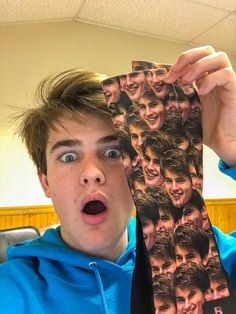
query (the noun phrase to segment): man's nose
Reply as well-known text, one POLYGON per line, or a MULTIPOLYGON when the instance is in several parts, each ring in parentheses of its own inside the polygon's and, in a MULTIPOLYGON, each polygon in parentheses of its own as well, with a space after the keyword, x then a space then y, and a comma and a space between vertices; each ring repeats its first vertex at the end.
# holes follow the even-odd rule
POLYGON ((174 190, 178 190, 179 189, 178 182, 177 184, 174 180, 172 183, 171 189, 174 190))
POLYGON ((159 78, 161 77, 159 76, 154 73, 153 76, 152 80, 154 84, 155 83, 159 82, 163 79, 159 78))
POLYGON ((142 136, 140 134, 138 137, 138 146, 141 147, 143 140, 142 136))
POLYGON ((153 112, 151 111, 149 106, 146 106, 145 114, 148 115, 151 113, 153 112))
POLYGON ((132 77, 127 76, 126 85, 128 86, 133 84, 133 80, 132 77))
MULTIPOLYGON (((188 310, 191 305, 191 303, 188 299, 187 297, 185 300, 184 309, 184 310, 188 310)), ((185 313, 185 312, 184 311, 184 313, 185 313)))
POLYGON ((150 160, 147 167, 149 169, 153 169, 153 162, 154 161, 150 160))
POLYGON ((95 162, 94 162, 89 159, 90 160, 87 160, 80 177, 80 183, 81 185, 94 184, 103 185, 105 182, 105 176, 102 170, 97 166, 95 162))
POLYGON ((216 288, 213 293, 213 300, 217 300, 217 299, 221 298, 221 296, 218 292, 216 288))

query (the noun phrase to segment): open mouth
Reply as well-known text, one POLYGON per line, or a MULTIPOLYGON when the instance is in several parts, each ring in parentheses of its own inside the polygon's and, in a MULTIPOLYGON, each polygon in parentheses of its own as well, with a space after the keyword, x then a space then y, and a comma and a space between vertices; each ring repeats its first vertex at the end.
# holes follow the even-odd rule
POLYGON ((102 213, 107 209, 105 205, 102 201, 96 200, 92 201, 91 201, 87 203, 86 203, 83 209, 83 212, 88 215, 96 215, 102 213))

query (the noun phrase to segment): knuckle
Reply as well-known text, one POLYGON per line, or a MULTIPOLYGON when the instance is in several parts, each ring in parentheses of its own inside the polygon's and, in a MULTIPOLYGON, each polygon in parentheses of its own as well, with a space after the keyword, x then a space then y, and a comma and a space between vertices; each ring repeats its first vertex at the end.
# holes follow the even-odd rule
POLYGON ((203 47, 206 52, 210 54, 213 53, 215 53, 215 49, 210 45, 207 45, 203 47))

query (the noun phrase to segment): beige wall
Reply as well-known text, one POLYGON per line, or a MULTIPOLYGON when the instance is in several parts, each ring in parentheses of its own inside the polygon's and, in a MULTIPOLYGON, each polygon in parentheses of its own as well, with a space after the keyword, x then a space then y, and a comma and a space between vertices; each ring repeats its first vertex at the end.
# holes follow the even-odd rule
MULTIPOLYGON (((75 67, 102 72, 111 75, 122 73, 130 70, 130 63, 132 59, 143 59, 169 63, 173 63, 181 51, 191 48, 183 45, 160 40, 74 22, 62 22, 60 23, 53 23, 5 26, 0 27, 0 40, 1 44, 0 55, 0 172, 0 206, 8 206, 34 204, 45 204, 49 203, 41 191, 35 175, 35 170, 28 158, 23 146, 19 140, 12 135, 12 129, 8 123, 7 117, 16 111, 16 107, 27 107, 32 101, 33 93, 39 81, 49 74, 75 67)), ((205 168, 206 176, 204 193, 207 198, 214 198, 235 197, 235 183, 230 179, 218 174, 217 165, 217 157, 208 150, 205 155, 205 168)), ((231 56, 234 65, 236 65, 236 56, 231 56)))

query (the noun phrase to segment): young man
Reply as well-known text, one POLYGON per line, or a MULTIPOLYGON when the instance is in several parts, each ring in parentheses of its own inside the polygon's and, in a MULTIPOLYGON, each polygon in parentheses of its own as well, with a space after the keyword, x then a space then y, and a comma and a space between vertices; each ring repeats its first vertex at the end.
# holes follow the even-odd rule
POLYGON ((203 228, 203 219, 207 218, 207 214, 206 207, 204 201, 198 191, 194 190, 193 189, 191 199, 184 205, 182 215, 181 223, 183 224, 188 223, 192 223, 198 226, 198 227, 203 228))
POLYGON ((93 73, 74 71, 68 71, 40 85, 42 105, 28 111, 23 117, 20 132, 37 167, 39 179, 46 196, 51 198, 61 223, 61 227, 55 230, 51 229, 45 233, 45 236, 28 245, 17 246, 9 251, 8 258, 12 260, 1 267, 0 299, 5 313, 20 313, 24 310, 33 313, 73 313, 77 312, 90 313, 96 309, 96 313, 126 313, 130 306, 131 281, 135 260, 135 227, 132 221, 127 228, 134 205, 130 193, 125 174, 119 145, 101 90, 100 77, 93 73), (20 268, 23 275, 16 275, 20 268), (14 294, 15 302, 9 301, 14 294), (124 301, 115 302, 120 299, 124 301))
POLYGON ((184 314, 188 313, 197 314, 203 314, 203 305, 205 302, 205 296, 206 292, 210 285, 208 277, 206 272, 203 267, 198 265, 194 263, 188 263, 182 265, 177 268, 174 274, 174 281, 176 298, 177 312, 179 314, 184 314))
POLYGON ((134 103, 138 103, 139 100, 149 88, 148 87, 146 79, 145 73, 141 71, 142 72, 133 72, 126 75, 126 80, 125 91, 129 97, 134 103))
POLYGON ((172 234, 178 225, 180 221, 182 214, 182 209, 175 207, 172 202, 168 194, 166 196, 161 198, 158 203, 158 209, 160 218, 159 225, 159 230, 161 231, 168 232, 172 234))
MULTIPOLYGON (((142 256, 139 249, 139 241, 137 248, 137 262, 134 271, 135 247, 135 229, 132 222, 127 226, 133 206, 119 154, 119 148, 109 119, 105 120, 108 113, 96 115, 96 107, 104 104, 101 88, 97 81, 98 77, 93 75, 89 81, 84 80, 87 74, 78 80, 77 73, 73 73, 71 80, 73 91, 65 84, 67 75, 63 75, 52 81, 54 88, 58 83, 63 89, 51 89, 50 96, 44 97, 48 105, 42 105, 27 112, 22 125, 22 133, 31 156, 36 163, 43 188, 47 196, 51 197, 61 222, 61 228, 47 231, 43 237, 26 244, 17 245, 8 250, 8 262, 0 266, 0 294, 1 312, 15 314, 24 312, 31 313, 106 313, 130 313, 130 302, 132 306, 132 313, 152 313, 152 290, 145 289, 145 284, 139 285, 140 271, 144 267, 142 263, 138 269, 142 256), (88 105, 88 119, 84 111, 78 112, 88 105), (132 301, 131 296, 132 273, 133 278, 132 301)), ((204 47, 183 53, 164 80, 170 84, 184 74, 185 79, 190 83, 201 80, 200 92, 204 97, 206 117, 212 118, 204 122, 205 143, 213 148, 225 162, 220 165, 223 171, 236 178, 236 148, 235 143, 236 125, 235 121, 236 117, 235 109, 236 79, 227 57, 216 53, 212 48, 204 47)), ((235 278, 235 238, 223 235, 220 231, 215 231, 220 250, 224 249, 222 260, 231 278, 235 278)))
POLYGON ((224 298, 229 296, 229 292, 227 280, 226 275, 222 268, 222 266, 217 255, 216 257, 211 257, 208 261, 206 267, 205 265, 205 269, 208 275, 210 282, 210 287, 207 291, 206 295, 206 299, 207 301, 220 299, 220 298, 224 298))
POLYGON ((134 150, 136 151, 137 155, 136 159, 133 162, 133 166, 134 168, 138 167, 141 163, 142 155, 142 151, 141 146, 148 130, 149 129, 147 125, 140 117, 137 113, 131 113, 127 118, 127 126, 130 136, 131 144, 134 150))
POLYGON ((166 110, 169 111, 177 112, 179 113, 182 120, 185 121, 186 121, 189 115, 190 109, 190 102, 187 96, 185 96, 181 87, 173 84, 173 88, 171 90, 168 95, 168 98, 166 104, 166 110))
POLYGON ((103 89, 105 98, 108 105, 118 102, 118 101, 120 97, 120 87, 118 78, 110 78, 112 79, 108 79, 103 82, 103 89))
POLYGON ((157 98, 153 91, 147 91, 140 99, 138 103, 139 112, 141 117, 147 124, 151 130, 160 130, 163 125, 165 121, 165 108, 164 104, 162 100, 157 98))
POLYGON ((178 266, 185 263, 189 262, 193 262, 199 265, 202 264, 206 264, 209 250, 209 240, 207 234, 201 229, 197 226, 192 224, 186 224, 178 226, 173 235, 173 239, 175 248, 176 258, 176 265, 178 266))
POLYGON ((176 309, 175 292, 173 275, 170 273, 163 273, 159 275, 157 275, 154 279, 153 284, 154 300, 155 310, 155 314, 177 314, 176 309))
POLYGON ((171 138, 170 138, 161 131, 149 131, 146 135, 141 146, 142 154, 143 155, 142 162, 142 166, 145 182, 147 187, 156 188, 154 187, 159 186, 164 183, 164 179, 160 172, 160 160, 163 155, 166 151, 171 149, 175 147, 174 143, 171 138))
POLYGON ((180 208, 184 206, 190 199, 192 195, 192 183, 189 171, 189 167, 187 161, 187 156, 184 150, 178 148, 178 149, 169 150, 167 154, 162 158, 161 157, 160 170, 161 174, 164 178, 164 186, 167 192, 171 199, 174 206, 180 208))
POLYGON ((152 275, 153 279, 156 275, 169 272, 172 273, 174 272, 176 268, 175 257, 175 250, 173 242, 172 236, 166 232, 158 231, 156 234, 155 243, 148 253, 150 261, 152 273, 152 275))
POLYGON ((155 94, 157 98, 164 99, 168 94, 171 88, 171 84, 166 84, 165 80, 164 82, 164 78, 166 75, 168 70, 165 65, 158 65, 158 67, 148 72, 147 77, 148 85, 149 83, 150 87, 155 94))
POLYGON ((139 191, 134 192, 134 199, 137 210, 141 223, 143 232, 143 236, 147 251, 149 251, 155 243, 156 233, 158 226, 159 218, 159 214, 157 208, 158 201, 147 194, 139 191))

